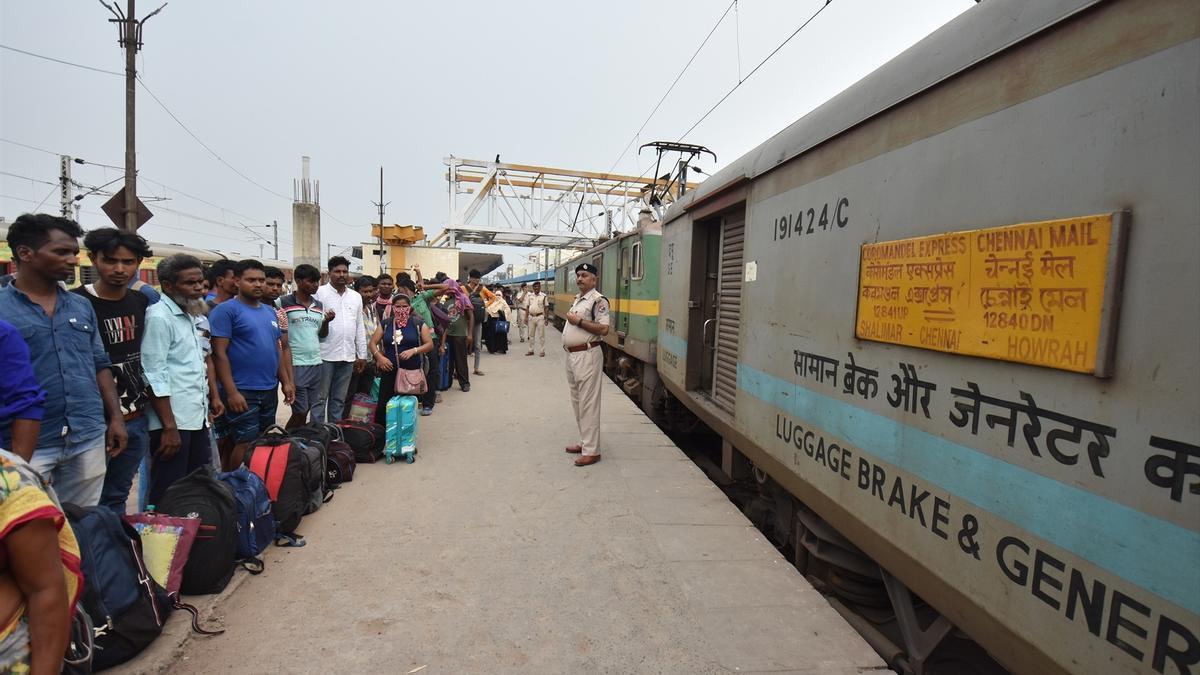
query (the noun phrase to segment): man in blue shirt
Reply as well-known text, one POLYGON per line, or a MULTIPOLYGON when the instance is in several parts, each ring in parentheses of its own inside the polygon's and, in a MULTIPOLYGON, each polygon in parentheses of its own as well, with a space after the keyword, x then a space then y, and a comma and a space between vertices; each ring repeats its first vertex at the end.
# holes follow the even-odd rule
POLYGON ((102 343, 95 313, 89 301, 60 287, 59 282, 69 278, 78 262, 80 228, 74 221, 45 214, 25 214, 17 218, 7 232, 7 241, 19 274, 11 284, 0 289, 0 316, 15 326, 30 347, 34 374, 46 394, 45 408, 36 448, 30 463, 51 482, 61 500, 83 506, 98 505, 106 471, 106 454, 115 457, 125 449, 127 435, 109 359, 102 343))
POLYGON ((30 351, 17 329, 7 322, 0 320, 0 373, 4 374, 6 385, 0 388, 0 446, 30 462, 37 444, 46 396, 34 376, 30 359, 30 351))
POLYGON ((265 268, 261 262, 252 259, 240 261, 234 269, 238 279, 238 297, 217 305, 209 316, 214 362, 222 399, 226 412, 216 423, 218 443, 224 470, 229 471, 241 465, 246 447, 266 428, 276 423, 277 392, 282 382, 285 404, 290 405, 294 399, 294 386, 281 359, 280 330, 275 309, 261 302, 265 286, 265 268))
POLYGON ((150 442, 152 458, 149 482, 148 503, 155 504, 172 484, 197 468, 210 464, 212 449, 207 423, 209 406, 217 416, 224 412, 214 383, 207 382, 208 360, 193 320, 203 289, 204 272, 201 261, 191 256, 181 254, 165 258, 157 265, 158 277, 163 289, 160 302, 147 310, 145 334, 142 345, 142 366, 151 389, 150 442))

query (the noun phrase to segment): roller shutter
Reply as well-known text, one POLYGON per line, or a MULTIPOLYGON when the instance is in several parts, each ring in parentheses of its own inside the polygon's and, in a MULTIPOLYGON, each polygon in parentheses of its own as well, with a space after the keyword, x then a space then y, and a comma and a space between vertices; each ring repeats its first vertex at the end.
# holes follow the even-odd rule
POLYGON ((718 407, 732 417, 734 413, 737 388, 737 367, 740 337, 742 276, 744 241, 744 212, 727 217, 722 226, 719 269, 718 274, 718 294, 712 399, 718 407))

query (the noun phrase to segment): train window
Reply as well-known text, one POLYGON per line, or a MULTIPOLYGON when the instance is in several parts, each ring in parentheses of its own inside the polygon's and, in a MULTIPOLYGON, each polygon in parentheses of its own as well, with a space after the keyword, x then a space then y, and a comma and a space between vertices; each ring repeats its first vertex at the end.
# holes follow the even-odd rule
POLYGON ((628 281, 631 275, 630 256, 630 249, 627 248, 622 250, 621 255, 621 276, 623 280, 628 281))
POLYGON ((635 242, 632 247, 631 277, 635 280, 639 280, 643 278, 642 242, 635 242))
POLYGON ((82 285, 94 283, 98 278, 98 274, 94 266, 89 265, 87 266, 81 266, 77 267, 79 278, 79 285, 82 285))

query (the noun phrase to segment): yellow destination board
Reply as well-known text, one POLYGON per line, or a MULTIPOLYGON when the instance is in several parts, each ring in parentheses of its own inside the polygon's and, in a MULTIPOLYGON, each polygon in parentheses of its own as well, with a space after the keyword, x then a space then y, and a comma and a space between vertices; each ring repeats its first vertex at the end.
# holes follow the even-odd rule
POLYGON ((1124 214, 1118 214, 1118 228, 1111 213, 1083 217, 958 232, 862 245, 855 336, 865 339, 988 358, 1006 360, 1105 376, 1113 342, 1106 326, 1115 324, 1112 298, 1120 272, 1119 258, 1109 250, 1123 240, 1124 214))

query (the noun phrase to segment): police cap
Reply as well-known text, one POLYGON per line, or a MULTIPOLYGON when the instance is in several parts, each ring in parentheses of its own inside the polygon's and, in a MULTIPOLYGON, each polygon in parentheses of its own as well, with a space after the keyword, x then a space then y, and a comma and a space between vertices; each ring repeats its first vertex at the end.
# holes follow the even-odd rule
POLYGON ((580 263, 575 269, 575 273, 577 274, 581 271, 585 271, 590 273, 593 275, 598 275, 598 269, 594 265, 587 263, 580 263))

